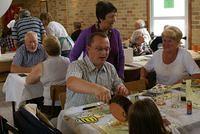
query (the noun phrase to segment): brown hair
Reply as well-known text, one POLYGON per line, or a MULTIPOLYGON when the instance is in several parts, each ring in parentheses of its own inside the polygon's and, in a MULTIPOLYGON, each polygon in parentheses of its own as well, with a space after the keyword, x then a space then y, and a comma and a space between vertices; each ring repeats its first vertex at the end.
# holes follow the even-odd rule
POLYGON ((96 32, 92 33, 92 34, 89 38, 88 42, 88 46, 89 46, 93 43, 94 39, 94 37, 98 36, 104 38, 108 38, 108 37, 105 33, 101 32, 96 32))
POLYGON ((129 134, 166 134, 167 132, 164 126, 162 118, 160 113, 157 107, 154 102, 150 99, 143 99, 145 100, 140 100, 134 103, 129 109, 128 119, 129 127, 129 134))
POLYGON ((99 23, 101 19, 104 20, 105 20, 106 15, 109 13, 113 12, 117 12, 117 8, 110 2, 106 1, 99 1, 96 5, 96 16, 98 20, 99 23))
POLYGON ((43 21, 45 20, 49 22, 48 23, 52 21, 53 20, 51 14, 49 13, 41 13, 40 16, 40 20, 43 21))
POLYGON ((61 47, 60 49, 60 43, 58 39, 56 38, 58 37, 52 36, 48 36, 44 41, 44 48, 46 51, 48 55, 52 56, 56 56, 60 55, 61 51, 60 53, 61 49, 60 51, 61 47))

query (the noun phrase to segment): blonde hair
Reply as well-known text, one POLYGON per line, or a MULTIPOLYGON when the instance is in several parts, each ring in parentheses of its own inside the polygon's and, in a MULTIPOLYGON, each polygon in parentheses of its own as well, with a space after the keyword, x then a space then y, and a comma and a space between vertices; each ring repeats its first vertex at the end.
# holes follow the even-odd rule
POLYGON ((162 33, 162 37, 166 37, 172 39, 176 41, 180 44, 181 44, 181 40, 183 35, 182 32, 178 27, 174 26, 170 26, 166 27, 162 33))
POLYGON ((44 48, 46 51, 48 55, 52 56, 56 56, 60 55, 61 52, 59 51, 61 51, 59 39, 58 41, 57 37, 53 36, 48 36, 44 41, 44 48))

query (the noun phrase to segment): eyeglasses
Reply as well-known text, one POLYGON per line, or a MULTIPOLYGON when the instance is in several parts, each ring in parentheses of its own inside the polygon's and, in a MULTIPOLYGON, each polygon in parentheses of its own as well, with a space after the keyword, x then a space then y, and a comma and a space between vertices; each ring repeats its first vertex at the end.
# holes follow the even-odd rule
POLYGON ((99 53, 104 51, 109 52, 111 51, 111 48, 110 47, 104 48, 103 48, 98 47, 94 49, 98 52, 99 52, 99 53))

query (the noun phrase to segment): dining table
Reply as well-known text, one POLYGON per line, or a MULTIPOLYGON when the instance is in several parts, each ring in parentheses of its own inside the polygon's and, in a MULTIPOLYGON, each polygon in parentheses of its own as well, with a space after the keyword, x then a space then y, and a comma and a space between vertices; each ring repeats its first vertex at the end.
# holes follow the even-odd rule
POLYGON ((6 78, 8 73, 10 72, 10 68, 12 63, 13 58, 15 54, 15 52, 6 52, 8 53, 0 54, 0 82, 4 82, 6 78))
MULTIPOLYGON (((148 55, 134 56, 131 55, 132 59, 131 61, 130 54, 130 50, 128 51, 124 51, 125 53, 125 60, 126 62, 125 61, 124 72, 124 78, 125 76, 124 82, 128 82, 140 79, 140 69, 150 60, 153 55, 152 54, 148 55), (127 61, 126 59, 127 57, 128 59, 127 61)), ((199 67, 200 67, 200 52, 197 52, 192 50, 188 50, 188 51, 199 67)))
MULTIPOLYGON (((70 133, 79 134, 128 134, 128 122, 120 122, 111 114, 109 109, 109 105, 102 102, 98 102, 69 108, 61 111, 58 117, 57 122, 57 128, 64 134, 70 133)), ((133 103, 139 99, 149 98, 153 99, 158 107, 163 118, 168 120, 171 124, 167 128, 174 134, 199 134, 200 130, 200 107, 192 107, 192 114, 187 114, 187 102, 184 100, 180 100, 182 94, 184 96, 185 94, 182 84, 178 84, 180 85, 173 87, 167 86, 169 87, 157 85, 150 90, 148 91, 143 91, 143 92, 130 95, 128 97, 131 101, 133 103), (154 90, 156 86, 164 92, 157 91, 159 90, 154 90), (155 95, 155 91, 159 93, 155 95), (164 103, 160 103, 162 99, 164 103)))

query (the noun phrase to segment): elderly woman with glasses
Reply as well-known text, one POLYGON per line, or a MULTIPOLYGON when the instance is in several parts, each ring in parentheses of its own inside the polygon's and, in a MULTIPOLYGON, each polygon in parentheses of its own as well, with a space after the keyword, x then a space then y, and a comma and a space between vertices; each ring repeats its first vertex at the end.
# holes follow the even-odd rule
POLYGON ((153 56, 141 70, 140 77, 141 79, 145 79, 148 84, 146 77, 149 72, 155 71, 156 75, 157 83, 167 85, 171 85, 180 82, 184 79, 193 78, 200 78, 200 70, 198 66, 192 58, 192 57, 188 51, 180 46, 182 37, 182 33, 180 29, 178 27, 172 26, 168 26, 162 33, 163 47, 164 48, 157 51, 153 54, 153 56))

